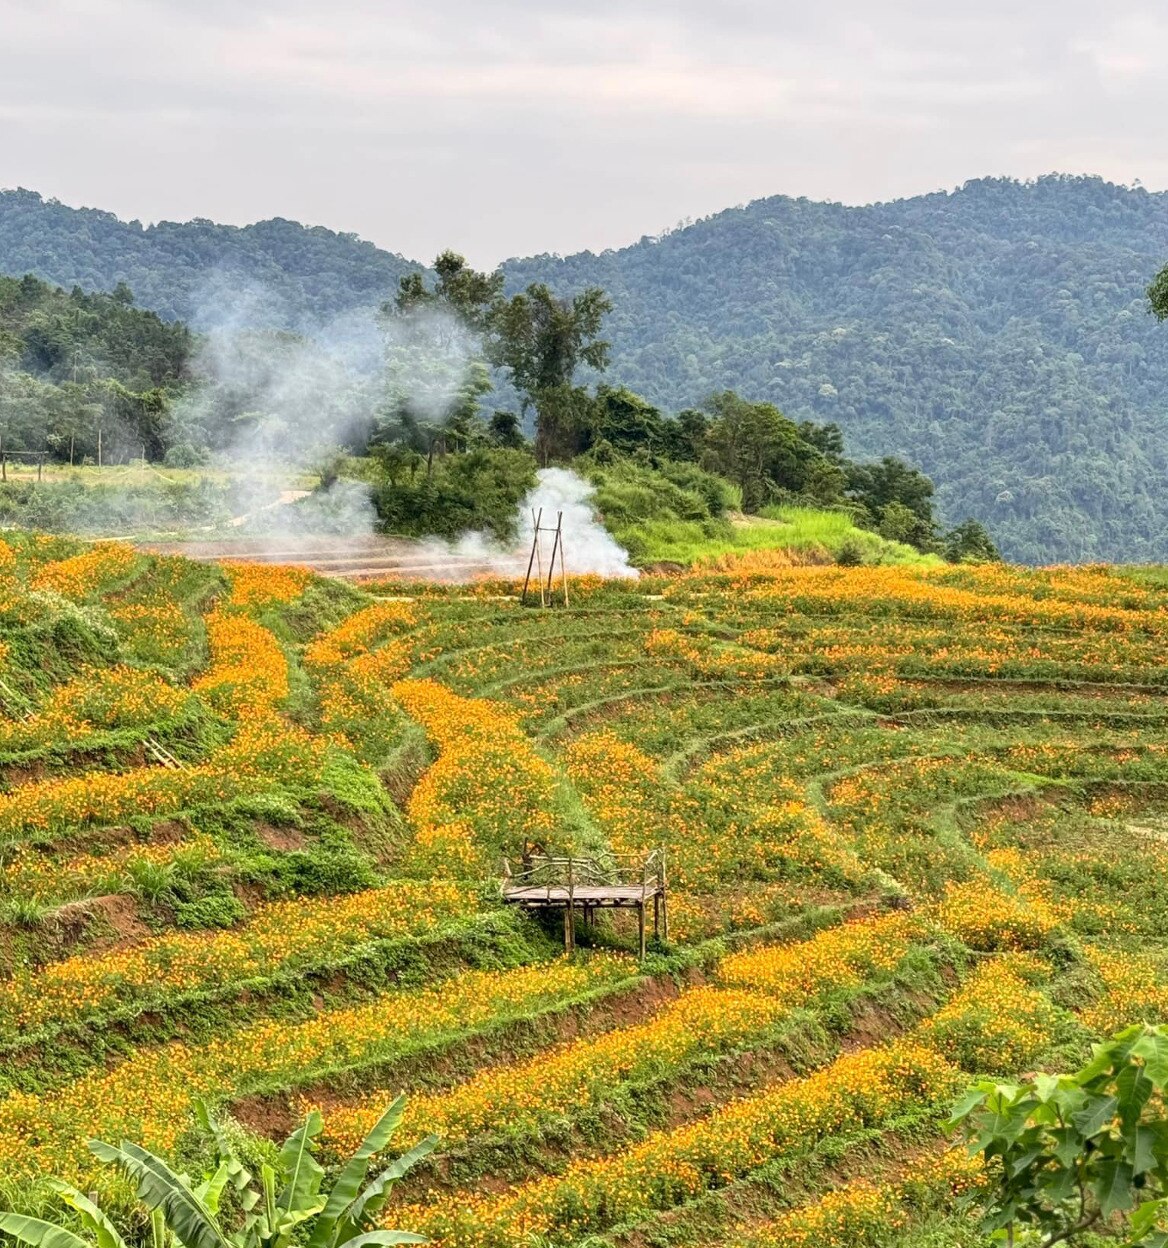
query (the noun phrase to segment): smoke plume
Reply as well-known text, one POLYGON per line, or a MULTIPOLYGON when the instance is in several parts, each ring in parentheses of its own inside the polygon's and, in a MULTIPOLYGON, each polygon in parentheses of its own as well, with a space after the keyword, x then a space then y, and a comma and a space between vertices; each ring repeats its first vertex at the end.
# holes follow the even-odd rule
MULTIPOLYGON (((485 573, 511 578, 524 576, 531 552, 536 518, 540 518, 541 527, 554 528, 560 515, 564 563, 568 576, 592 574, 608 577, 637 578, 638 570, 629 563, 628 554, 603 526, 590 503, 595 489, 586 481, 568 469, 552 468, 539 470, 536 484, 519 504, 516 526, 519 534, 516 546, 509 549, 482 532, 468 532, 452 542, 434 538, 417 543, 434 575, 440 579, 463 580, 485 573)), ((542 566, 546 576, 552 550, 553 534, 541 534, 542 566)))

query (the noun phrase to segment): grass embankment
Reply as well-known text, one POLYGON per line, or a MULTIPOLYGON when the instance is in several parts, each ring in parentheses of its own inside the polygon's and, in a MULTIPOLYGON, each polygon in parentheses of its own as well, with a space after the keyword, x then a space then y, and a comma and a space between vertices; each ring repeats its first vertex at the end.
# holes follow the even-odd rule
POLYGON ((790 565, 833 562, 850 546, 864 564, 938 566, 943 562, 936 555, 923 555, 911 546, 883 538, 878 534, 858 527, 846 512, 796 507, 772 507, 753 517, 734 512, 715 524, 679 520, 649 521, 618 531, 618 540, 628 540, 637 550, 641 565, 670 562, 691 566, 715 566, 727 557, 746 556, 766 552, 772 556, 773 566, 779 566, 781 554, 788 553, 790 565))

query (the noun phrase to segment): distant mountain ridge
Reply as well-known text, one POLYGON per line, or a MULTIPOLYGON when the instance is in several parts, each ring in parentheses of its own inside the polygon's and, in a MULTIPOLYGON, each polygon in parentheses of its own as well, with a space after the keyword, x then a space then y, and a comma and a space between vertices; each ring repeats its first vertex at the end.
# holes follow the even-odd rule
MULTIPOLYGON (((1168 560, 1168 331, 1147 315, 1144 288, 1168 256, 1168 195, 1054 174, 1031 183, 982 178, 953 191, 860 208, 774 196, 616 251, 516 259, 505 265, 510 288, 541 279, 563 293, 597 283, 613 296, 611 380, 629 385, 670 410, 694 404, 721 387, 772 400, 794 419, 837 420, 855 454, 901 454, 934 477, 946 519, 983 518, 1010 557, 1023 560, 1168 560)), ((140 228, 103 214, 51 204, 28 192, 0 193, 0 270, 107 288, 124 279, 144 306, 200 324, 198 310, 182 303, 217 265, 276 288, 294 327, 387 297, 411 263, 349 236, 279 221, 238 229, 201 222, 140 228)))
POLYGON ((255 327, 308 329, 355 308, 377 305, 396 289, 401 275, 420 266, 352 235, 277 218, 238 228, 197 219, 184 223, 162 222, 147 226, 92 208, 72 208, 26 189, 0 191, 0 273, 16 277, 27 272, 64 287, 106 291, 125 281, 139 304, 169 319, 182 319, 197 329, 207 329, 219 290, 241 288, 257 292, 239 311, 255 327))

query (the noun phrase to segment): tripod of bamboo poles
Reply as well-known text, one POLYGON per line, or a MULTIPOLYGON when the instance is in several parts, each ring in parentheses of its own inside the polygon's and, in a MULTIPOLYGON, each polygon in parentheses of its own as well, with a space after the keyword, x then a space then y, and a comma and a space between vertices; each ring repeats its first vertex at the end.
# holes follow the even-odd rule
POLYGON ((538 588, 540 607, 549 606, 554 596, 554 582, 557 554, 559 558, 560 580, 564 606, 568 606, 569 598, 562 534, 562 512, 558 512, 556 526, 542 525, 542 509, 532 510, 533 530, 533 543, 521 598, 521 605, 526 605, 533 571, 538 588), (541 536, 545 533, 553 535, 552 548, 545 578, 543 567, 543 554, 541 536))

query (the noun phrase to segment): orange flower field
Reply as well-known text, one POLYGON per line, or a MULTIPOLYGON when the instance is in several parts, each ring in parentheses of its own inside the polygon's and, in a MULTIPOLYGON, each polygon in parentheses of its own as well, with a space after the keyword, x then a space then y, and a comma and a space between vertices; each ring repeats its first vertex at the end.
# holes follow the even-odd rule
POLYGON ((392 1099, 410 1094, 395 1149, 437 1135, 437 1151, 406 1178, 383 1216, 448 1248, 698 1243, 716 1248, 983 1248, 960 1202, 985 1176, 942 1128, 956 1092, 971 1079, 1066 1067, 1123 1024, 1168 1018, 1168 580, 1152 569, 806 565, 762 552, 634 581, 574 580, 570 607, 521 607, 512 584, 347 586, 300 569, 235 561, 220 566, 12 531, 0 544, 0 1178, 10 1206, 43 1217, 54 1173, 128 1214, 133 1194, 88 1153, 90 1137, 138 1140, 194 1174, 203 1163, 195 1104, 215 1109, 252 1163, 311 1106, 322 1110, 321 1161, 331 1166, 355 1149, 392 1099), (642 870, 666 881, 668 935, 649 907, 644 962, 634 910, 576 911, 567 952, 562 912, 528 913, 504 901, 507 871, 547 882, 572 857, 574 885, 642 870))

